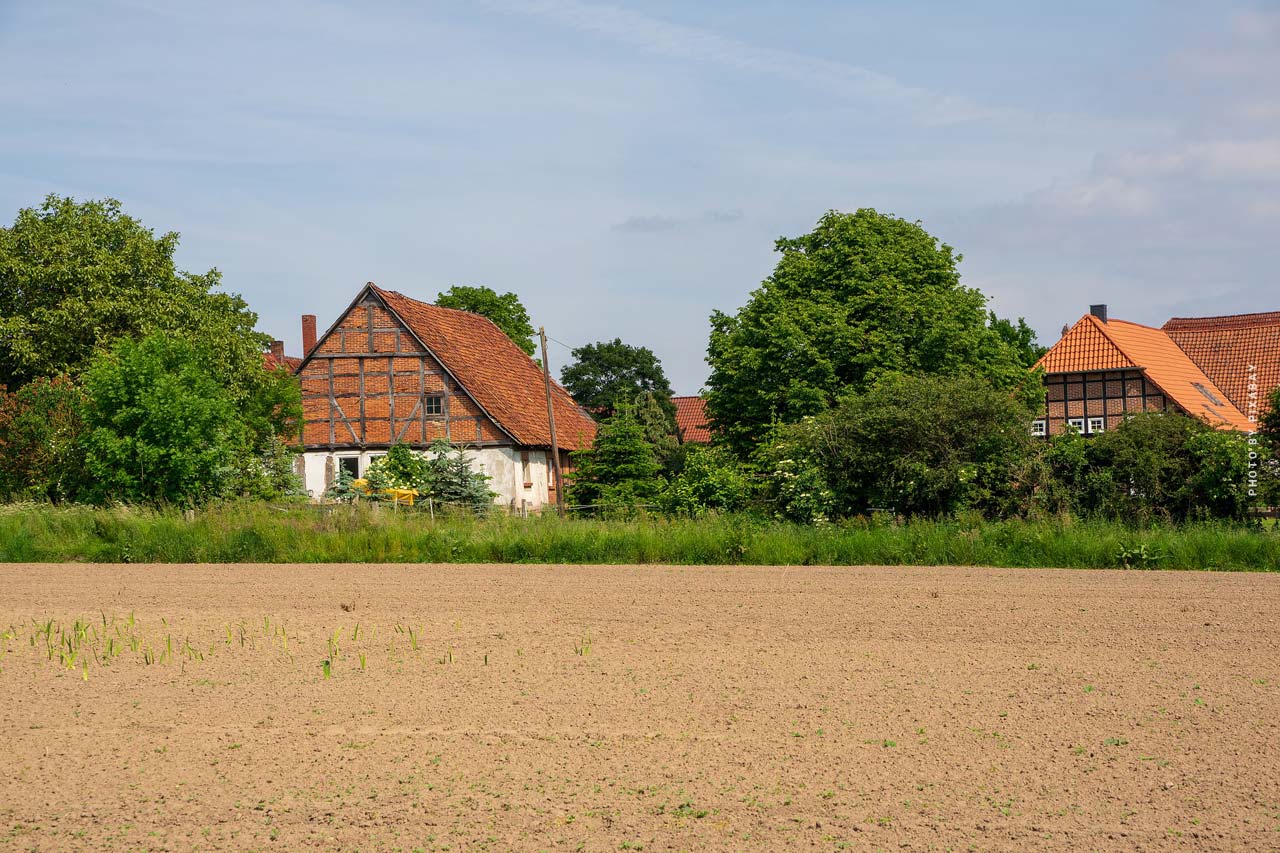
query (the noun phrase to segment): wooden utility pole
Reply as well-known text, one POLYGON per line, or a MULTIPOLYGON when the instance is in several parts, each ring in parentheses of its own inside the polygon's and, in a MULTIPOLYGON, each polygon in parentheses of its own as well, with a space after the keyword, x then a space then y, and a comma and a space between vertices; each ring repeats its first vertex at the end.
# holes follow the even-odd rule
POLYGON ((554 468, 556 491, 556 505, 559 516, 563 518, 565 511, 563 492, 564 488, 552 398, 552 394, 547 347, 547 339, 544 327, 539 327, 539 333, 543 366, 544 383, 551 441, 551 450, 554 468))

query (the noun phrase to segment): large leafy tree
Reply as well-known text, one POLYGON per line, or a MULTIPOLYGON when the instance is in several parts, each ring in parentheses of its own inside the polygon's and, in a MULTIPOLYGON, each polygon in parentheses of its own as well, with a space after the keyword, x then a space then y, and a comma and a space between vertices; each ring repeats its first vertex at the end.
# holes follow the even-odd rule
POLYGON ((671 402, 672 390, 660 361, 650 349, 626 344, 616 337, 614 340, 587 344, 572 351, 574 362, 561 369, 561 382, 577 402, 600 419, 611 417, 619 403, 630 403, 648 394, 666 411, 674 427, 674 408, 671 402))
POLYGON ((528 355, 533 356, 535 352, 533 337, 535 332, 527 310, 515 293, 499 294, 491 288, 456 285, 438 295, 436 304, 442 307, 458 309, 480 314, 490 319, 528 355))
MULTIPOLYGON (((293 405, 293 399, 246 402, 220 378, 206 344, 155 332, 141 340, 121 339, 111 351, 96 355, 84 372, 86 432, 81 442, 88 479, 83 497, 96 502, 122 501, 190 505, 230 496, 272 497, 288 488, 291 478, 288 461, 276 433, 269 429, 262 435, 262 420, 278 417, 260 413, 293 405)), ((266 387, 278 394, 281 385, 271 384, 266 387)))
POLYGON ((215 291, 221 279, 217 269, 197 275, 176 270, 173 256, 179 240, 176 233, 157 234, 123 212, 116 200, 78 202, 50 194, 39 208, 22 208, 12 228, 0 228, 0 384, 13 389, 36 378, 79 373, 95 353, 111 347, 117 340, 162 331, 207 343, 207 358, 219 375, 245 399, 262 380, 261 354, 269 338, 253 331, 257 318, 240 296, 215 291))
POLYGON ((1025 379, 1025 368, 1017 350, 989 325, 984 295, 961 285, 957 267, 960 257, 917 224, 865 208, 854 213, 827 212, 808 235, 777 240, 776 250, 782 255, 772 275, 761 284, 737 315, 714 312, 707 356, 712 370, 708 383, 708 411, 712 425, 739 454, 747 454, 774 421, 791 422, 827 410, 841 394, 868 390, 880 377, 893 373, 982 375, 1001 387, 1010 387, 1025 379))

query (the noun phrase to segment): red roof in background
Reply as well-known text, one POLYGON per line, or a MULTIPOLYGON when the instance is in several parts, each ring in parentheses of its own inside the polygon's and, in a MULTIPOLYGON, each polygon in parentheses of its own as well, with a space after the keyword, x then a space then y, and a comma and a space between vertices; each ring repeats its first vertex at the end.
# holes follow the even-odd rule
POLYGON ((282 366, 287 368, 291 371, 296 371, 301 365, 303 359, 298 357, 283 356, 283 359, 277 357, 272 353, 268 351, 263 354, 264 365, 269 369, 277 368, 282 366))
POLYGON ((1164 331, 1121 320, 1103 321, 1091 314, 1084 317, 1036 363, 1050 373, 1097 371, 1124 369, 1141 369, 1177 406, 1190 414, 1204 417, 1215 426, 1243 431, 1252 430, 1252 425, 1230 399, 1164 331))
POLYGON ((676 408, 676 421, 678 430, 682 443, 701 444, 710 444, 712 439, 711 433, 706 423, 705 400, 699 396, 671 397, 672 402, 676 408))
MULTIPOLYGON (((496 422, 521 445, 550 447, 551 442, 542 369, 488 318, 469 312, 432 305, 370 284, 369 289, 376 294, 435 355, 466 391, 496 422)), ((559 447, 572 450, 590 447, 596 432, 596 423, 558 383, 552 380, 552 394, 559 447)))
POLYGON ((1256 403, 1258 413, 1265 407, 1267 395, 1280 384, 1280 312, 1201 318, 1173 318, 1161 328, 1223 391, 1235 406, 1247 414, 1249 410, 1248 384, 1252 376, 1258 385, 1256 403), (1257 370, 1251 374, 1250 365, 1257 370))

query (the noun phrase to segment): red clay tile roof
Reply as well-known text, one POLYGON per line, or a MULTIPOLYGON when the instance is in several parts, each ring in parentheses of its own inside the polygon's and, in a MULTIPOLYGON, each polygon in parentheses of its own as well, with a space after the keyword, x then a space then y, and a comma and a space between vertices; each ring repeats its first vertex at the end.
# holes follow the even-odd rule
MULTIPOLYGON (((542 370, 506 334, 487 318, 477 314, 428 304, 373 285, 368 286, 436 356, 467 392, 519 445, 549 447, 551 443, 542 370)), ((559 447, 570 451, 591 446, 596 430, 595 422, 558 383, 552 380, 552 394, 559 447)))
POLYGON ((277 358, 274 354, 268 351, 263 354, 264 365, 270 370, 282 366, 287 368, 291 371, 296 371, 301 365, 303 358, 286 356, 281 359, 277 358))
POLYGON ((1249 399, 1250 365, 1257 367, 1252 377, 1257 383, 1256 411, 1260 413, 1270 392, 1280 384, 1280 312, 1199 318, 1173 318, 1161 328, 1214 382, 1243 413, 1249 414, 1249 399))
POLYGON ((1102 321, 1091 315, 1086 315, 1037 363, 1051 373, 1130 369, 1140 369, 1180 408, 1190 414, 1205 418, 1216 427, 1244 431, 1252 430, 1252 424, 1219 388, 1164 331, 1121 320, 1102 321))
POLYGON ((671 397, 672 402, 676 408, 676 421, 678 430, 682 443, 699 444, 709 444, 712 438, 711 433, 706 424, 705 399, 699 396, 671 397))

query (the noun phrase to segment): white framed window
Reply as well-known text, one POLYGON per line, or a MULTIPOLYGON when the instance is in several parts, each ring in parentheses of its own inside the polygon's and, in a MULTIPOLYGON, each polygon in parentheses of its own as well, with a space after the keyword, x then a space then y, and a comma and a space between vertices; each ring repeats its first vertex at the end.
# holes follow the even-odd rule
POLYGON ((1092 417, 1088 419, 1088 432, 1092 434, 1097 433, 1105 432, 1106 426, 1104 417, 1092 417))
POLYGON ((1069 429, 1074 431, 1079 434, 1084 434, 1084 418, 1070 418, 1067 422, 1069 429))
POLYGON ((353 478, 358 478, 361 476, 360 467, 360 459, 359 455, 344 455, 336 457, 340 471, 346 471, 353 478))
POLYGON ((1039 419, 1032 422, 1031 429, 1031 435, 1034 437, 1044 437, 1047 433, 1047 421, 1043 419, 1039 419))

